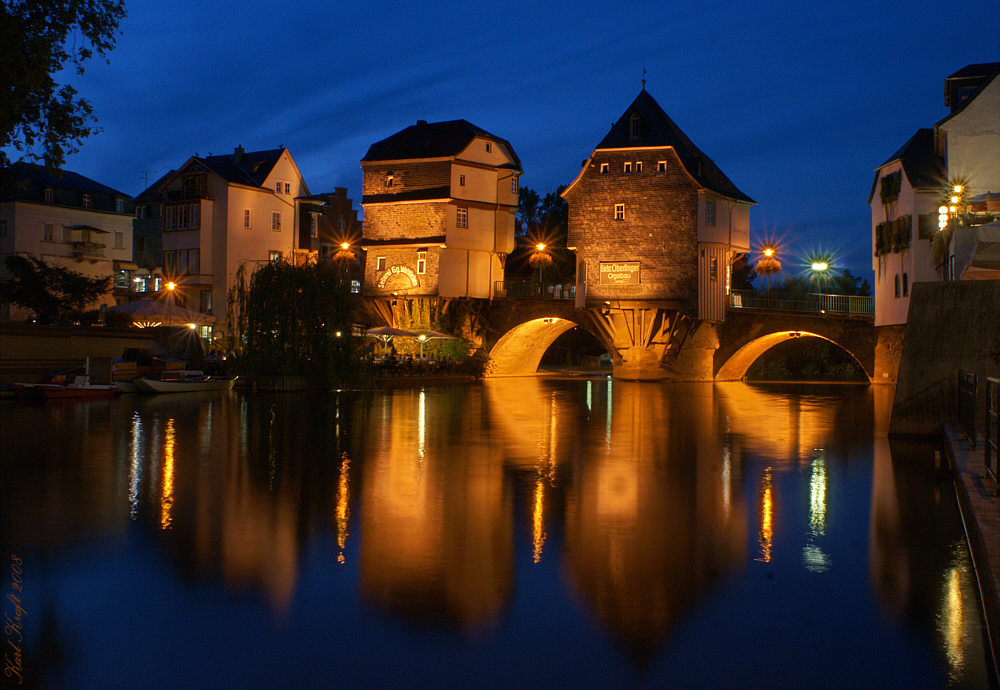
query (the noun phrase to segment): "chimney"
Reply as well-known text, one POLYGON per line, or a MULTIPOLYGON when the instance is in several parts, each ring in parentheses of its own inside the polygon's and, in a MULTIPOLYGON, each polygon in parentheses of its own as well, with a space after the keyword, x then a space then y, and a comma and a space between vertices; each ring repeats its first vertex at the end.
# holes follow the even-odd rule
POLYGON ((233 163, 238 164, 240 163, 245 152, 243 147, 240 145, 234 148, 233 163))
POLYGON ((425 126, 428 124, 426 120, 418 120, 417 122, 417 126, 425 126))

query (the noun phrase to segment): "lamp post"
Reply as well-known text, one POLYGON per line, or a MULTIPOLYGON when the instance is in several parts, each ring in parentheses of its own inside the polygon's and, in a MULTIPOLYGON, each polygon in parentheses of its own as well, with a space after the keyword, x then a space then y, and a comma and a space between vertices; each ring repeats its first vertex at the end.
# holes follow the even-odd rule
POLYGON ((420 359, 423 360, 424 354, 424 344, 427 339, 427 334, 418 334, 417 338, 420 344, 420 359))
POLYGON ((765 276, 767 293, 769 293, 770 287, 770 275, 777 273, 781 271, 781 264, 776 257, 777 251, 773 246, 766 245, 761 248, 762 257, 757 263, 755 270, 757 274, 765 276))
POLYGON ((544 267, 552 263, 552 258, 546 251, 546 245, 540 242, 535 245, 534 251, 529 258, 529 265, 537 269, 540 295, 542 291, 543 279, 543 271, 544 267))
POLYGON ((172 307, 174 300, 174 292, 177 286, 175 282, 171 281, 165 284, 165 286, 168 291, 168 327, 172 326, 172 307))

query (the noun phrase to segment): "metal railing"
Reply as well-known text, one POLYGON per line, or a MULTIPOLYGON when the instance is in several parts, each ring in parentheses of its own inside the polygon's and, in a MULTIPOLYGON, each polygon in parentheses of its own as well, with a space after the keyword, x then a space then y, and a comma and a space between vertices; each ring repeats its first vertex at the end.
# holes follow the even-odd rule
POLYGON ((562 299, 569 300, 575 298, 576 286, 572 284, 560 285, 562 284, 546 285, 531 281, 496 281, 494 287, 494 297, 502 298, 524 299, 528 298, 539 299, 562 299))
POLYGON ((978 378, 974 372, 966 370, 959 370, 957 380, 957 402, 956 407, 958 424, 970 444, 970 448, 975 448, 977 435, 975 413, 978 378))
POLYGON ((1000 453, 1000 405, 1000 378, 988 377, 986 381, 986 398, 984 462, 987 473, 994 480, 995 493, 1000 494, 1000 477, 998 477, 998 453, 1000 453))
POLYGON ((874 317, 874 302, 872 296, 841 295, 817 293, 810 293, 795 297, 780 297, 752 290, 732 290, 729 296, 729 308, 793 313, 844 315, 862 317, 874 317))

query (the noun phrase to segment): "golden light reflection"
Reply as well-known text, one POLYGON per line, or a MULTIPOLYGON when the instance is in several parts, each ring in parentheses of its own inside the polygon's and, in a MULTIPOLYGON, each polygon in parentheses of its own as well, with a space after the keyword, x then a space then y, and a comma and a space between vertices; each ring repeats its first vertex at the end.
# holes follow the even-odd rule
POLYGON ((773 467, 769 466, 765 468, 760 487, 760 523, 758 537, 761 552, 756 561, 767 563, 771 562, 774 522, 773 472, 773 467))
POLYGON ((419 393, 418 404, 418 453, 420 461, 424 461, 426 446, 426 396, 425 392, 422 388, 419 393))
POLYGON ((131 448, 129 484, 130 519, 136 519, 138 510, 138 493, 142 467, 141 460, 142 423, 140 414, 137 410, 133 415, 131 429, 131 448))
POLYGON ((543 548, 546 537, 544 526, 544 504, 545 480, 543 476, 539 475, 536 479, 534 493, 534 498, 532 515, 533 537, 533 562, 536 563, 540 562, 543 548))
POLYGON ((965 643, 966 613, 961 584, 961 572, 959 566, 952 566, 946 572, 943 589, 942 607, 937 617, 937 627, 943 639, 945 653, 950 669, 950 674, 952 678, 960 677, 966 663, 965 656, 965 643))
POLYGON ((732 454, 728 442, 723 447, 722 486, 722 495, 725 518, 728 519, 731 513, 731 494, 732 472, 732 454))
POLYGON ((810 515, 809 528, 812 536, 821 536, 825 534, 827 518, 827 469, 824 457, 820 455, 811 463, 810 486, 810 515))
POLYGON ((174 451, 176 435, 173 417, 167 420, 165 434, 163 479, 161 505, 161 529, 170 529, 172 522, 172 509, 174 500, 173 491, 174 469, 174 451))
POLYGON ((336 518, 338 551, 337 562, 343 564, 345 561, 344 551, 348 534, 349 510, 349 477, 350 459, 345 451, 342 455, 342 461, 340 466, 336 506, 336 518))

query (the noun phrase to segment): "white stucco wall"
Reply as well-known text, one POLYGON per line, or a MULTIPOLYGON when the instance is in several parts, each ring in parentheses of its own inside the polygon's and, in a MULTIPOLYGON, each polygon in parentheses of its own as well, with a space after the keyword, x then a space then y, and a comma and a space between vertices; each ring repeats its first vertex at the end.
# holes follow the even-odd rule
POLYGON ((979 195, 988 191, 1000 192, 1000 76, 996 76, 982 92, 959 113, 939 126, 939 131, 946 133, 946 163, 949 180, 964 180, 968 184, 967 197, 979 195))

